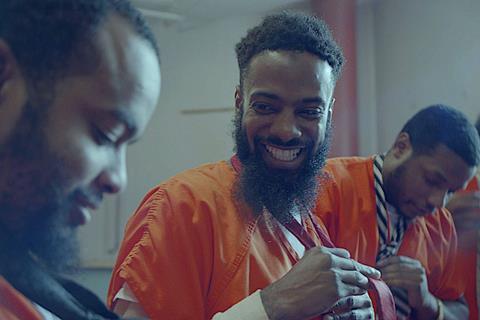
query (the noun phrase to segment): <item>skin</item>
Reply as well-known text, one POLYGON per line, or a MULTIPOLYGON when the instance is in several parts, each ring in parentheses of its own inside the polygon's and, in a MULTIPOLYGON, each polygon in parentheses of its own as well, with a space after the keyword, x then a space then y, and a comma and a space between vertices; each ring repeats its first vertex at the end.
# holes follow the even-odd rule
POLYGON ((309 53, 273 52, 269 51, 252 58, 244 84, 243 90, 237 88, 235 94, 235 101, 237 112, 243 111, 242 124, 246 132, 252 154, 259 148, 266 163, 270 168, 292 170, 297 169, 306 157, 305 147, 309 141, 313 143, 313 153, 315 153, 324 140, 327 127, 332 115, 334 82, 331 67, 324 61, 309 53), (290 161, 284 161, 274 157, 267 149, 287 150, 302 149, 297 157, 290 161), (277 143, 268 141, 268 138, 274 138, 277 143), (259 144, 254 143, 255 138, 260 140, 259 144))
POLYGON ((402 131, 397 138, 392 148, 387 155, 382 173, 386 188, 387 201, 396 207, 400 213, 410 218, 427 215, 444 206, 447 198, 450 194, 465 187, 466 183, 473 177, 476 167, 471 167, 457 154, 442 144, 436 146, 431 153, 414 153, 408 134, 402 131), (403 166, 404 170, 401 175, 395 176, 395 170, 403 166))
MULTIPOLYGON (((125 188, 127 182, 126 163, 126 147, 141 137, 153 113, 159 96, 160 84, 160 69, 158 60, 153 49, 147 41, 140 37, 124 19, 112 13, 99 29, 93 45, 98 57, 98 66, 91 71, 83 72, 70 72, 53 86, 53 99, 43 114, 44 120, 41 132, 35 132, 41 137, 43 150, 39 150, 44 156, 31 161, 12 163, 4 158, 8 170, 13 173, 31 172, 33 183, 17 184, 18 192, 0 176, 0 192, 8 191, 17 195, 8 204, 13 210, 0 216, 0 222, 12 230, 20 231, 31 217, 24 214, 46 214, 24 209, 31 194, 42 194, 44 179, 43 172, 50 172, 53 163, 61 162, 63 173, 56 184, 61 196, 71 202, 68 212, 63 212, 61 216, 64 230, 71 230, 88 221, 91 210, 96 209, 100 204, 104 194, 114 194, 125 188)), ((24 78, 19 65, 7 43, 0 39, 0 143, 6 143, 11 134, 19 124, 20 117, 28 101, 36 108, 45 107, 28 94, 28 81, 24 78)))
MULTIPOLYGON (((242 125, 246 132, 252 154, 258 147, 267 166, 274 169, 295 170, 300 167, 306 156, 303 150, 309 141, 315 153, 324 141, 328 123, 332 115, 334 81, 330 65, 313 54, 282 51, 267 51, 253 58, 246 74, 243 91, 238 87, 235 93, 237 112, 243 111, 242 125), (276 158, 268 148, 283 151, 301 148, 298 156, 288 161, 276 158), (255 143, 255 138, 259 139, 259 144, 255 143)), ((367 276, 379 276, 377 271, 369 267, 361 265, 351 260, 347 251, 340 249, 314 248, 307 251, 304 256, 284 277, 273 283, 261 291, 262 302, 270 319, 307 319, 313 316, 335 311, 340 318, 356 316, 360 319, 374 319, 370 300, 366 292, 368 281, 367 276)))
MULTIPOLYGON (((408 133, 400 133, 395 142, 393 147, 386 156, 383 173, 383 178, 386 186, 391 186, 386 191, 387 200, 395 206, 399 213, 411 218, 427 215, 444 206, 449 194, 465 187, 466 183, 473 177, 476 167, 471 167, 459 156, 444 145, 440 144, 434 148, 432 152, 422 154, 414 153, 408 133), (400 174, 395 174, 395 170, 403 166, 400 174)), ((436 298, 428 291, 428 283, 425 270, 419 261, 406 256, 394 256, 381 261, 377 266, 382 273, 382 279, 390 286, 402 288, 407 291, 409 303, 417 319, 434 319, 438 313, 438 306, 436 298)), ((445 319, 463 319, 468 317, 468 309, 462 299, 457 301, 442 301, 445 306, 445 319)))
POLYGON ((454 194, 447 203, 446 207, 452 214, 459 239, 458 243, 459 247, 465 250, 468 250, 475 246, 477 241, 477 231, 480 227, 480 192, 467 192, 461 191, 454 194))
MULTIPOLYGON (((284 51, 264 52, 253 58, 246 76, 243 89, 237 88, 235 92, 235 102, 238 112, 243 112, 242 125, 246 130, 251 152, 261 147, 262 156, 269 167, 278 169, 295 170, 300 167, 305 158, 305 154, 299 153, 298 157, 290 161, 276 159, 266 149, 266 145, 283 150, 303 147, 308 141, 313 142, 314 153, 323 143, 332 112, 334 81, 331 67, 324 61, 308 53, 295 53, 284 51), (256 137, 260 138, 260 145, 254 143, 256 137), (274 138, 279 143, 271 143, 269 138, 274 138)), ((326 314, 326 319, 331 318, 335 311, 337 319, 373 319, 374 315, 370 299, 367 294, 368 277, 379 278, 380 274, 377 270, 351 260, 348 252, 342 249, 314 248, 306 251, 304 257, 283 277, 261 291, 261 298, 264 308, 270 319, 308 319, 316 315, 326 314)), ((118 300, 114 307, 115 311, 126 316, 146 316, 139 304, 118 300)), ((222 315, 217 315, 213 319, 222 319, 222 315)))

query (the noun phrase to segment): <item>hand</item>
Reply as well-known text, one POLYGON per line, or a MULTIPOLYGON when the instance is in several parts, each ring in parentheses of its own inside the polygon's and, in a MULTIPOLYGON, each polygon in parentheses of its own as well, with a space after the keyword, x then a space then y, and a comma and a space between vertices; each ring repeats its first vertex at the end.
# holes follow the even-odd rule
POLYGON ((408 303, 412 309, 423 314, 427 310, 432 311, 435 317, 437 308, 436 299, 429 291, 425 270, 419 261, 405 256, 391 256, 379 262, 377 266, 382 272, 382 278, 388 286, 402 288, 407 291, 408 299, 408 303))
POLYGON ((355 297, 351 296, 344 298, 340 299, 332 308, 328 314, 323 317, 324 320, 331 320, 354 319, 375 319, 375 316, 371 300, 367 292, 365 294, 355 297))
POLYGON ((464 232, 472 229, 477 230, 480 226, 480 192, 456 192, 450 199, 446 205, 446 207, 452 214, 457 232, 460 234, 464 232))
POLYGON ((365 296, 368 288, 368 277, 380 278, 380 273, 375 269, 361 264, 351 259, 347 250, 335 248, 315 247, 305 252, 304 257, 283 277, 261 291, 262 302, 270 319, 306 319, 338 309, 342 314, 348 314, 352 309, 362 317, 356 319, 373 319, 372 314, 362 309, 371 309, 371 300, 365 296))

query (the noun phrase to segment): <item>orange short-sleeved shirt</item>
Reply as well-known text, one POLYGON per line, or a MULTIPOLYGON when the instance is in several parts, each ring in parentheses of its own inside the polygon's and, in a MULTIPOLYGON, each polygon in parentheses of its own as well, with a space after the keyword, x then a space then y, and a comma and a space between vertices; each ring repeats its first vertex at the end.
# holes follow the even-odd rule
MULTIPOLYGON (((147 314, 153 319, 209 319, 215 314, 226 310, 257 290, 265 287, 285 274, 299 259, 297 255, 284 236, 276 222, 265 217, 254 218, 248 208, 233 200, 233 187, 236 174, 228 161, 209 164, 181 173, 158 186, 147 194, 127 225, 124 237, 113 273, 108 295, 109 305, 124 283, 128 285, 147 314)), ((310 223, 306 228, 318 246, 322 245, 310 223)))
MULTIPOLYGON (((315 212, 323 221, 333 241, 337 247, 348 249, 354 259, 371 266, 375 266, 379 243, 373 171, 373 158, 351 157, 347 158, 337 158, 328 160, 325 169, 326 174, 323 186, 319 195, 315 212)), ((461 297, 463 290, 462 285, 456 281, 454 261, 456 256, 457 238, 451 214, 446 209, 441 209, 430 215, 423 217, 419 217, 412 221, 405 232, 398 254, 419 260, 425 268, 430 292, 440 299, 449 300, 455 300, 461 297)))
POLYGON ((4 278, 0 276, 0 319, 5 320, 43 320, 42 316, 38 312, 30 301, 24 296, 10 285, 4 278))
MULTIPOLYGON (((470 313, 469 320, 479 320, 479 315, 477 295, 477 241, 469 246, 460 245, 458 251, 458 256, 456 260, 456 266, 458 269, 458 273, 463 278, 459 279, 465 283, 465 297, 469 306, 470 313)), ((480 190, 477 177, 474 177, 469 183, 465 191, 471 192, 480 190)), ((475 235, 468 232, 464 234, 458 234, 459 239, 459 243, 464 243, 470 241, 463 241, 463 239, 476 239, 478 235, 477 231, 473 231, 475 235)))

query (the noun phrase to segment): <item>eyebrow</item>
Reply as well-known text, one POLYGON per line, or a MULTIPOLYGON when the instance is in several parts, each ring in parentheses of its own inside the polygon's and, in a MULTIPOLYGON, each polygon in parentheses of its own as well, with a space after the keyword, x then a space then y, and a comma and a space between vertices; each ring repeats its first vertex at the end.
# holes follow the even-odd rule
MULTIPOLYGON (((283 99, 279 96, 275 94, 269 92, 261 91, 256 91, 249 96, 252 98, 267 98, 273 100, 281 100, 283 99)), ((311 104, 309 103, 314 103, 319 105, 324 106, 326 105, 325 101, 322 98, 318 97, 308 97, 300 100, 302 103, 311 104)))
POLYGON ((446 178, 445 176, 444 178, 444 175, 437 171, 430 171, 430 175, 431 174, 433 175, 435 179, 439 180, 443 183, 447 183, 448 182, 446 178))

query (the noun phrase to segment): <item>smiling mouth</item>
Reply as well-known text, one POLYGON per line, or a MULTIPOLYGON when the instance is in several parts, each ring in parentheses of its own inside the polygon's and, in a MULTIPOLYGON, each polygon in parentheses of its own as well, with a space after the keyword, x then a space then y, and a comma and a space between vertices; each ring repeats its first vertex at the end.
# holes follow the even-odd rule
POLYGON ((281 161, 293 161, 298 158, 303 148, 286 149, 282 149, 274 147, 270 145, 265 145, 265 148, 270 155, 275 159, 281 161))

